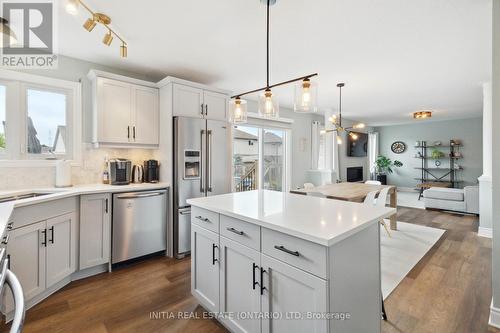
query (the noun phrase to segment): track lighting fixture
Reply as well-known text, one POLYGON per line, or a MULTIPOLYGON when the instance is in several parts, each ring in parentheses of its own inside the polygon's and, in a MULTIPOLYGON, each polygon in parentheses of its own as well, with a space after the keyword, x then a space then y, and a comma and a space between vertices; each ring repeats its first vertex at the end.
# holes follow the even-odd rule
POLYGON ((111 32, 112 31, 108 31, 108 33, 106 33, 103 39, 103 43, 108 46, 110 46, 113 40, 113 36, 111 32))
POLYGON ((124 39, 113 30, 110 26, 111 22, 111 18, 105 14, 101 13, 97 13, 93 11, 81 0, 66 0, 66 5, 65 7, 67 12, 73 15, 78 14, 78 10, 80 5, 86 10, 90 13, 91 17, 86 20, 83 26, 87 31, 91 32, 95 27, 98 23, 102 25, 109 30, 105 35, 103 39, 103 43, 109 47, 112 43, 114 37, 118 38, 122 43, 120 47, 120 56, 125 59, 128 55, 128 49, 127 44, 124 39))

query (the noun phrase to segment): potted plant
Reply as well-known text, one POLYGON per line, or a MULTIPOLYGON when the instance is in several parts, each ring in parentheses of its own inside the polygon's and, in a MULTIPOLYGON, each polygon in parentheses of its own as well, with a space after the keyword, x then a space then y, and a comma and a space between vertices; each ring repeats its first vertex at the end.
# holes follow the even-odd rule
POLYGON ((386 157, 381 155, 382 156, 378 156, 375 162, 376 166, 377 176, 377 180, 381 182, 383 185, 387 185, 387 174, 393 173, 393 168, 399 167, 403 166, 403 163, 397 160, 393 161, 390 159, 386 157))

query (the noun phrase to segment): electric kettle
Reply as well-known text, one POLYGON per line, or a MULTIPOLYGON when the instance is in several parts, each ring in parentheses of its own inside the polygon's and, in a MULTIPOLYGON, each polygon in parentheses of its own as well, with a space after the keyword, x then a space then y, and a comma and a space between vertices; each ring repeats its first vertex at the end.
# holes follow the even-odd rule
POLYGON ((141 183, 143 182, 144 174, 144 169, 142 165, 136 164, 138 165, 134 165, 132 169, 132 182, 135 183, 141 183))

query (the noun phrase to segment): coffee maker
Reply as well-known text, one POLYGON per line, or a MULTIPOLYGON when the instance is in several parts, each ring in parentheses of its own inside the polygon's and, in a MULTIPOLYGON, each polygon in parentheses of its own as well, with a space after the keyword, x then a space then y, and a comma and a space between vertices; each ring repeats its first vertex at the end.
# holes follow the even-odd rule
POLYGON ((158 183, 159 181, 159 162, 156 160, 146 160, 148 161, 144 161, 144 182, 153 183, 158 183))

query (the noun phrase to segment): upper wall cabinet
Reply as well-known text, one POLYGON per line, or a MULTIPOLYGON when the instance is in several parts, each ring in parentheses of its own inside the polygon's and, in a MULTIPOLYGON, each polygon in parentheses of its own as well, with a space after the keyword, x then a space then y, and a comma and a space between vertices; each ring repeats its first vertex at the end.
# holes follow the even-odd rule
POLYGON ((173 116, 180 116, 227 121, 228 95, 221 93, 193 87, 186 85, 175 83, 173 85, 173 116))
POLYGON ((152 82, 149 86, 138 84, 144 81, 130 79, 126 81, 124 77, 117 78, 100 76, 100 72, 91 71, 88 76, 92 80, 93 100, 93 133, 92 140, 94 144, 112 145, 126 147, 156 147, 159 143, 159 91, 152 82))

